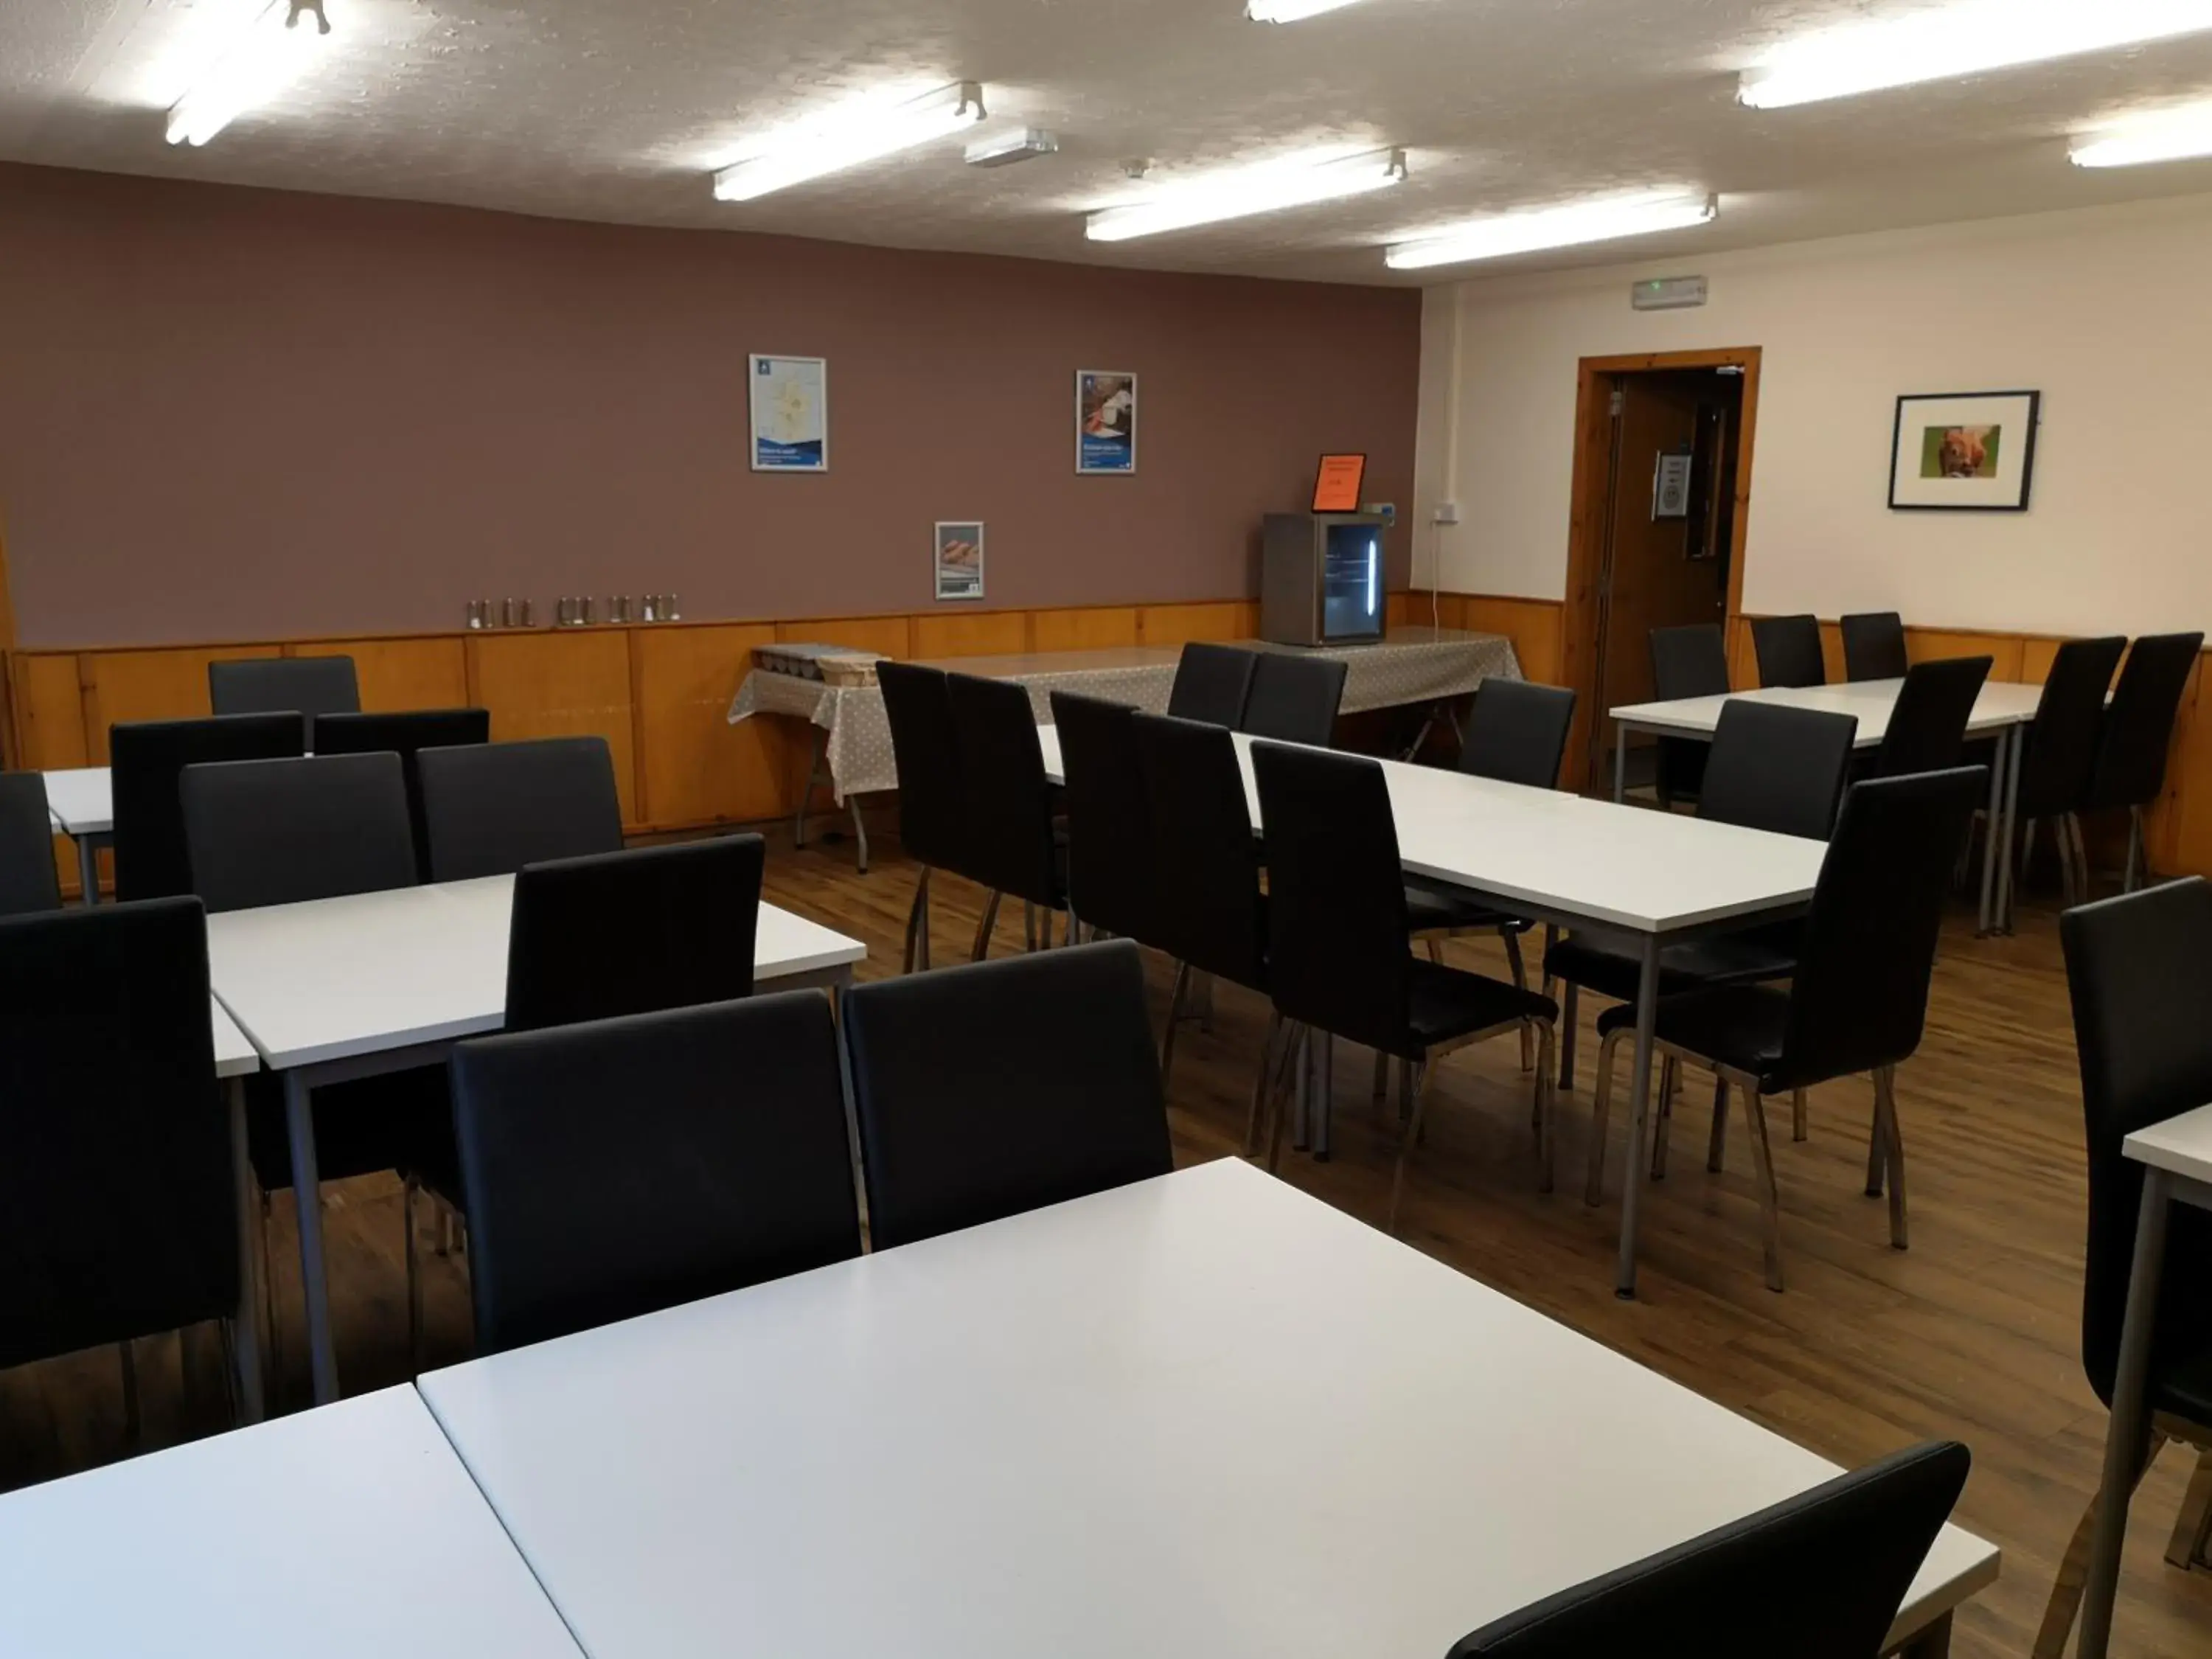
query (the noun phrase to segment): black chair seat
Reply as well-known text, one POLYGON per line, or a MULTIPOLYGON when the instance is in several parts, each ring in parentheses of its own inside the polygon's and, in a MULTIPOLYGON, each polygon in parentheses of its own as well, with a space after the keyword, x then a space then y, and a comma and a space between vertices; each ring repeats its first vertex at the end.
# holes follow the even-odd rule
POLYGON ((1410 933, 1415 934, 1447 931, 1474 931, 1497 927, 1525 933, 1533 924, 1498 909, 1474 895, 1429 887, 1409 881, 1405 887, 1410 933))
POLYGON ((1389 1050, 1403 1057, 1418 1058, 1434 1047, 1468 1035, 1528 1018, 1555 1019, 1558 1011, 1553 1000, 1483 975, 1416 958, 1411 958, 1407 1030, 1401 1042, 1389 1050))
POLYGON ((2212 1429, 2212 1350, 2209 1350, 2161 1369, 2151 1382, 2150 1396, 2154 1409, 2212 1429))
MULTIPOLYGON (((1791 923, 1663 948, 1660 960, 1660 994, 1672 997, 1707 984, 1757 983, 1792 977, 1797 967, 1798 924, 1791 923)), ((1592 939, 1578 938, 1559 941, 1546 954, 1545 977, 1561 979, 1618 1001, 1633 1002, 1639 986, 1640 965, 1638 957, 1592 939)))
MULTIPOLYGON (((1663 1042, 1759 1079, 1762 1094, 1787 1093, 1797 1082, 1782 1066, 1790 998, 1785 992, 1759 985, 1730 985, 1704 988, 1662 1000, 1656 1015, 1656 1035, 1663 1042)), ((1601 1037, 1635 1026, 1635 1007, 1625 1003, 1608 1008, 1600 1017, 1597 1028, 1601 1037)))

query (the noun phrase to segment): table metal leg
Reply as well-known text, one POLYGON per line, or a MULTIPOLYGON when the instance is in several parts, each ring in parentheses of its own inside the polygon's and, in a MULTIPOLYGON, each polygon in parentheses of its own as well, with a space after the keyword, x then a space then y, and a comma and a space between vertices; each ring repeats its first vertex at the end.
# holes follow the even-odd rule
POLYGON ((1317 1161, 1328 1161, 1331 1156, 1331 1122, 1333 1109, 1333 1035, 1322 1031, 1317 1038, 1316 1078, 1311 1136, 1313 1155, 1317 1161))
POLYGON ((232 1349, 238 1374, 239 1397, 246 1423, 259 1423, 264 1416, 256 1286, 258 1251, 255 1242, 259 1213, 249 1160, 243 1079, 227 1079, 224 1090, 232 1146, 233 1174, 237 1213, 240 1300, 233 1322, 232 1349))
POLYGON ((325 1267, 318 1166, 312 1109, 312 1090, 296 1070, 284 1073, 284 1090, 310 1352, 314 1403, 328 1404, 338 1397, 325 1267))
POLYGON ((857 794, 848 796, 847 801, 856 838, 857 872, 865 875, 869 870, 870 855, 868 838, 857 794))
POLYGON ((2002 810, 2009 739, 2001 730, 1994 751, 1986 814, 1984 862, 1981 878, 1978 918, 1978 936, 1987 936, 1995 929, 1994 909, 1998 867, 2006 842, 2002 831, 2002 810))
POLYGON ((72 837, 79 864, 82 903, 88 906, 99 903, 100 888, 97 840, 89 834, 72 837))
POLYGON ((811 727, 813 735, 810 750, 809 765, 794 817, 793 842, 795 848, 805 845, 805 828, 808 811, 813 793, 820 779, 828 739, 828 731, 820 727, 811 727))
POLYGON ((1629 1158, 1625 1170, 1616 1295, 1627 1299, 1635 1295, 1637 1231, 1639 1198, 1648 1165, 1650 1133, 1650 1067, 1655 1040, 1660 941, 1656 933, 1643 938, 1638 997, 1632 1077, 1629 1158))
POLYGON ((1626 799, 1626 728, 1617 724, 1615 734, 1613 800, 1616 803, 1624 803, 1626 799))
POLYGON ((1999 760, 2006 773, 2003 836, 2002 840, 1995 927, 1997 932, 2008 933, 2014 932, 2015 897, 2012 854, 2018 838, 2018 797, 2027 726, 2016 723, 2010 730, 2010 743, 2000 745, 1999 760))
POLYGON ((1310 1144, 1310 1124, 1313 1114, 1313 1061, 1314 1034, 1311 1028, 1301 1028, 1294 1057, 1295 1076, 1291 1140, 1293 1151, 1307 1151, 1310 1144))
POLYGON ((2108 1430, 2108 1436, 2087 1581, 2081 1606, 2077 1659, 2105 1659, 2109 1640, 2129 1505, 2147 1443, 2148 1418, 2146 1393, 2169 1215, 2168 1181, 2165 1171, 2148 1166, 2145 1170, 2108 1430))

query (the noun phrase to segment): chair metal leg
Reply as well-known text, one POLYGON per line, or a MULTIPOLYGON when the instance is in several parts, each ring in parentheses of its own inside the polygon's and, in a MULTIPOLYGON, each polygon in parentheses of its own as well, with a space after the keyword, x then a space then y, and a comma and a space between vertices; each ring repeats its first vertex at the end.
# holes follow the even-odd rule
MULTIPOLYGON (((2101 1486, 2085 1510, 2060 1564, 2031 1655, 2031 1659, 2063 1659, 2085 1592, 2097 1514, 2105 1499, 2101 1486)), ((2166 1437, 2154 1431, 2149 1436, 2146 1453, 2128 1485, 2130 1496, 2163 1448, 2166 1437)))
POLYGON ((2200 1565, 2212 1565, 2212 1556, 2208 1556, 2208 1547, 2212 1547, 2212 1449, 2201 1449, 2198 1464, 2192 1474, 2164 1557, 2167 1564, 2187 1571, 2200 1565))
POLYGON ((1719 1173, 1723 1170, 1729 1085, 1726 1077, 1717 1073, 1712 1109, 1712 1121, 1710 1132, 1707 1170, 1712 1173, 1719 1173))
POLYGON ((1676 1056, 1669 1053, 1662 1058, 1661 1084, 1655 1121, 1650 1169, 1650 1178, 1655 1181, 1664 1180, 1668 1142, 1670 1138, 1673 1103, 1679 1084, 1680 1063, 1676 1056))
POLYGON ((1389 1055, 1378 1048, 1374 1053, 1374 1067, 1372 1086, 1373 1103, 1379 1109, 1387 1101, 1389 1091, 1389 1055))
POLYGON ((915 972, 918 966, 927 967, 927 903, 932 869, 925 865, 919 878, 906 928, 903 972, 915 972))
POLYGON ((1560 1057, 1557 1085, 1560 1091, 1572 1092, 1578 1031, 1578 986, 1570 981, 1565 986, 1561 1006, 1560 1057))
POLYGON ((1625 1028, 1610 1033, 1601 1042, 1598 1062, 1600 1070, 1595 1082, 1585 1191, 1585 1204, 1594 1206, 1601 1202, 1608 1115, 1610 1108, 1615 1048, 1625 1034, 1625 1028))
MULTIPOLYGON (((1511 928, 1502 931, 1502 939, 1509 961, 1513 981, 1516 988, 1523 991, 1528 989, 1527 975, 1519 933, 1511 928)), ((1520 1062, 1522 1070, 1526 1073, 1532 1069, 1532 1022, 1523 1021, 1519 1033, 1520 1062)))
POLYGON ((1276 1052, 1283 1030, 1283 1017, 1279 1011, 1271 1011, 1261 1054, 1257 1078, 1241 1151, 1248 1159, 1257 1155, 1265 1105, 1269 1097, 1276 1066, 1276 1052))
POLYGON ((2062 813, 2054 815, 2051 820, 2052 838, 2060 868, 2063 905, 2070 909, 2080 902, 2075 866, 2067 825, 2067 816, 2062 813))
POLYGON ((134 1452, 143 1446, 143 1426, 134 1344, 130 1339, 116 1344, 119 1364, 126 1443, 134 1452))
POLYGON ((1294 1096, 1304 1060, 1308 1033, 1304 1026, 1290 1027, 1285 1047, 1283 1072, 1270 1133, 1267 1167, 1271 1174, 1279 1171, 1285 1135, 1295 1103, 1294 1096))
POLYGON ((1332 1158, 1332 1130, 1334 1072, 1334 1033, 1321 1030, 1314 1034, 1312 1083, 1309 1094, 1310 1105, 1308 1131, 1311 1153, 1316 1162, 1329 1162, 1332 1158))
POLYGON ((994 890, 988 895, 980 918, 971 955, 971 961, 978 962, 985 960, 995 927, 1003 894, 994 890))
POLYGON ((2130 806, 2126 861, 2122 890, 2131 893, 2144 881, 2147 873, 2145 854, 2146 849, 2142 808, 2139 806, 2130 806))
POLYGON ((1901 1250, 1909 1248, 1905 1170, 1905 1157, 1894 1089, 1894 1066, 1880 1067, 1875 1073, 1879 1116, 1888 1176, 1892 1248, 1901 1250))
POLYGON ((1166 1088, 1171 1071, 1177 1030, 1180 1021, 1182 1009, 1191 970, 1187 962, 1178 962, 1171 987, 1170 999, 1160 1047, 1159 1066, 1163 1090, 1166 1088))
POLYGON ((1540 1191, 1548 1194, 1555 1189, 1557 1137, 1556 1122, 1557 1099, 1553 1068, 1557 1032, 1552 1021, 1538 1022, 1539 1036, 1534 1079, 1536 1138, 1539 1163, 1540 1191))
POLYGON ((1410 1112, 1395 1167, 1391 1195, 1385 1230, 1394 1237, 1397 1235, 1407 1165, 1413 1149, 1420 1139, 1425 1109, 1436 1067, 1431 1065, 1415 1066, 1414 1061, 1401 1061, 1401 1090, 1410 1090, 1410 1112))
POLYGON ((1778 1197, 1762 1099, 1756 1086, 1744 1086, 1741 1091, 1745 1097, 1746 1113, 1759 1194, 1765 1237, 1765 1279, 1769 1289, 1779 1292, 1784 1289, 1778 1197))
POLYGON ((420 1376, 424 1363, 424 1322, 422 1280, 418 1254, 416 1203, 419 1184, 411 1176, 403 1185, 403 1225, 410 1366, 410 1376, 420 1376))
POLYGON ((1431 936, 1424 941, 1425 953, 1431 964, 1443 965, 1442 941, 1437 938, 1431 936))
POLYGON ((1808 1139, 1808 1106, 1807 1091, 1801 1087, 1792 1091, 1792 1141, 1802 1143, 1808 1139))
POLYGON ((1887 1163, 1881 1091, 1878 1077, 1869 1077, 1874 1091, 1874 1107, 1870 1117, 1867 1167, 1864 1192, 1869 1198, 1882 1197, 1887 1187, 1887 1163))

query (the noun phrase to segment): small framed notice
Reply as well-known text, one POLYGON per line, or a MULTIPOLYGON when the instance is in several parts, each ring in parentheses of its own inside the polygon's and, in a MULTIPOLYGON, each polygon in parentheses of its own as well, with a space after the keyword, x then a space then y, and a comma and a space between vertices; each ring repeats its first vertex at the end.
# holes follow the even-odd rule
POLYGON ((975 521, 940 521, 934 525, 935 596, 939 601, 980 599, 984 597, 984 524, 975 521))
POLYGON ((1366 458, 1364 454, 1324 454, 1321 459, 1311 508, 1316 514, 1354 513, 1359 510, 1366 458))
POLYGON ((821 358, 751 354, 749 358, 752 471, 775 472, 824 472, 828 466, 826 384, 826 361, 821 358))

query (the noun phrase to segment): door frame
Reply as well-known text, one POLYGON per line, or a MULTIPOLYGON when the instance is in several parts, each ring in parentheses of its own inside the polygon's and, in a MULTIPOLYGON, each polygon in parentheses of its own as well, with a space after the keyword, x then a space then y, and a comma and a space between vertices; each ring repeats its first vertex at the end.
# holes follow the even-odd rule
POLYGON ((1613 374, 1737 367, 1743 370, 1734 512, 1723 627, 1733 661, 1734 631, 1740 614, 1748 524, 1762 349, 1750 346, 1583 357, 1578 363, 1566 590, 1561 623, 1560 680, 1577 693, 1577 714, 1569 741, 1565 787, 1577 790, 1587 787, 1589 738, 1599 694, 1597 681, 1598 579, 1602 565, 1612 445, 1612 413, 1605 382, 1613 374))

